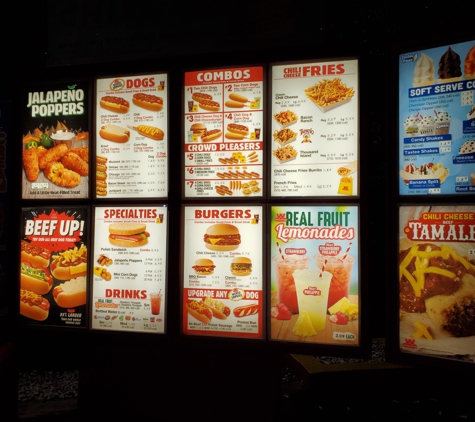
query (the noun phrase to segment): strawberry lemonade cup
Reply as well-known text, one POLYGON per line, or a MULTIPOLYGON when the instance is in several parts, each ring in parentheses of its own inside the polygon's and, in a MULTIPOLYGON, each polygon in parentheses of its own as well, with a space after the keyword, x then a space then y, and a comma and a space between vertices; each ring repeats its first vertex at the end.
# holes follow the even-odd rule
POLYGON ((273 257, 276 274, 278 298, 279 303, 284 303, 294 314, 299 312, 299 309, 293 272, 299 269, 306 269, 308 266, 311 259, 304 255, 277 255, 273 257))
POLYGON ((355 260, 354 256, 348 255, 327 256, 325 255, 317 254, 315 256, 316 266, 321 270, 327 271, 332 274, 327 307, 329 308, 334 304, 344 297, 348 298, 351 281, 351 275, 355 260))

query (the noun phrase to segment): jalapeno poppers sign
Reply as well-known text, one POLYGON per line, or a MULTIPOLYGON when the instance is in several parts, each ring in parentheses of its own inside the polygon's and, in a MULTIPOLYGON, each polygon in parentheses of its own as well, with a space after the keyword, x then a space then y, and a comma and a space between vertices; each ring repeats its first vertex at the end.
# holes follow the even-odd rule
POLYGON ((167 231, 168 219, 167 208, 163 206, 147 207, 121 207, 96 207, 95 212, 95 235, 94 248, 92 323, 92 329, 134 332, 164 333, 166 318, 166 295, 167 231))
POLYGON ((359 309, 358 206, 327 206, 321 207, 299 206, 272 206, 271 211, 271 234, 272 238, 271 255, 271 283, 270 300, 271 338, 274 340, 343 345, 359 345, 359 309))
POLYGON ((399 327, 401 351, 409 353, 439 356, 446 358, 475 362, 474 354, 475 328, 473 322, 473 316, 475 312, 475 206, 400 206, 399 301, 399 327))
POLYGON ((61 326, 66 327, 86 327, 87 281, 87 231, 88 217, 86 208, 78 207, 55 207, 53 208, 23 208, 22 213, 22 227, 20 272, 20 288, 19 297, 21 321, 26 323, 61 326))
POLYGON ((26 88, 22 95, 23 116, 22 131, 22 199, 67 198, 88 198, 89 154, 89 87, 86 81, 70 81, 68 82, 31 85, 26 88))
POLYGON ((261 206, 240 206, 238 207, 185 207, 184 214, 185 236, 183 266, 183 330, 185 334, 256 338, 263 338, 263 312, 264 308, 263 289, 262 239, 263 223, 261 206))

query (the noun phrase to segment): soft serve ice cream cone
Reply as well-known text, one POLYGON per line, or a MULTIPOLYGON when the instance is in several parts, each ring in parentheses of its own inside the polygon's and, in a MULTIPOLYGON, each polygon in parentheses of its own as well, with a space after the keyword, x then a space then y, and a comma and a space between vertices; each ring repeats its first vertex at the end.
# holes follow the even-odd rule
POLYGON ((435 64, 433 59, 424 53, 422 53, 419 59, 416 63, 414 68, 413 85, 415 87, 430 85, 435 83, 435 64))
POLYGON ((462 78, 461 67, 461 63, 460 56, 455 52, 449 46, 447 50, 441 57, 439 61, 438 72, 438 83, 446 83, 460 81, 462 78))

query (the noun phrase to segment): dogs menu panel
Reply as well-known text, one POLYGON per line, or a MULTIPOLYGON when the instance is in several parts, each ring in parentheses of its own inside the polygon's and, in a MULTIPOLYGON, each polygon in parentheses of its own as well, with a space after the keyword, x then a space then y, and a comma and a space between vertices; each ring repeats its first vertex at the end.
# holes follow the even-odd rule
POLYGON ((264 92, 262 67, 248 67, 185 72, 184 108, 184 197, 208 197, 215 198, 224 197, 261 197, 263 193, 263 141, 264 137, 263 124, 264 92))
POLYGON ((168 155, 168 103, 167 74, 162 74, 136 76, 119 76, 96 80, 96 180, 95 197, 122 198, 167 197, 168 193, 167 163, 168 155))
POLYGON ((271 69, 271 106, 272 112, 271 125, 272 131, 270 164, 271 168, 271 195, 275 197, 318 196, 358 196, 358 188, 359 94, 358 60, 336 60, 327 62, 275 64, 271 69))
POLYGON ((88 106, 89 102, 89 82, 80 80, 72 80, 65 82, 39 84, 28 84, 23 92, 21 101, 22 113, 22 199, 58 199, 87 198, 89 194, 89 130, 90 118, 88 106))
POLYGON ((459 195, 475 193, 475 41, 471 41, 428 49, 411 51, 399 56, 399 195, 459 195))
POLYGON ((130 207, 123 205, 114 207, 95 207, 95 227, 93 260, 92 299, 92 329, 130 332, 165 333, 167 293, 166 285, 167 275, 167 235, 168 215, 166 206, 130 207))
POLYGON ((184 207, 184 226, 183 291, 183 330, 184 334, 228 337, 263 338, 263 313, 264 309, 263 286, 263 210, 262 206, 244 206, 184 207))
POLYGON ((88 241, 87 237, 89 220, 87 209, 82 207, 35 207, 22 209, 22 223, 21 232, 19 309, 22 323, 30 324, 51 325, 59 327, 86 327, 87 280, 88 241))

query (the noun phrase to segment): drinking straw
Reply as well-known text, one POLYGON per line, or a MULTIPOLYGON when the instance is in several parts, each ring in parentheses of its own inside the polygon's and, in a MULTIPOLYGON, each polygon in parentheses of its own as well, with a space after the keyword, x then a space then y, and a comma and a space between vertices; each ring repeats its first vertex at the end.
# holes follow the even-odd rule
POLYGON ((281 254, 282 259, 285 260, 285 257, 281 249, 279 242, 276 242, 276 245, 280 254, 281 254))
POLYGON ((325 269, 326 264, 328 261, 329 260, 324 260, 324 265, 323 263, 322 267, 319 277, 321 278, 325 269))
POLYGON ((346 248, 345 254, 342 259, 343 260, 345 260, 349 251, 350 251, 352 244, 351 242, 350 242, 347 249, 346 248))

